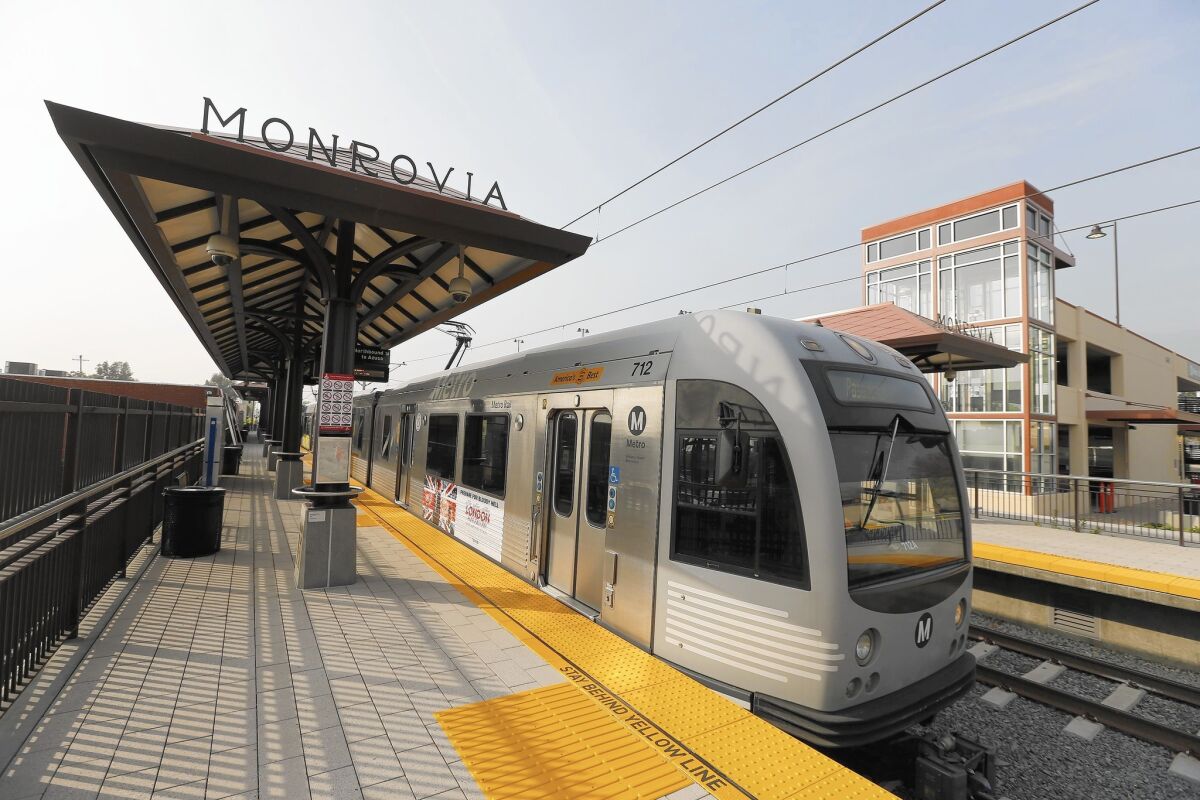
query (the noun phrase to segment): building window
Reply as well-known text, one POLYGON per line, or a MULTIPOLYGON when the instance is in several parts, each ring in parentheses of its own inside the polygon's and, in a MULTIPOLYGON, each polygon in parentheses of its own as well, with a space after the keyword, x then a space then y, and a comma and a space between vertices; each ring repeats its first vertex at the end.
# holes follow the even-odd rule
MULTIPOLYGON (((1022 440, 1021 435, 1023 424, 1021 420, 961 420, 954 420, 956 437, 964 470, 993 470, 1020 473, 1022 465, 1022 440)), ((1020 478, 1003 478, 1000 482, 981 476, 979 480, 980 486, 1004 489, 1008 491, 1020 491, 1022 487, 1020 478)), ((974 478, 968 477, 969 485, 974 482, 974 478)))
POLYGON ((1045 237, 1052 237, 1053 225, 1051 218, 1032 205, 1027 204, 1026 209, 1026 226, 1030 232, 1045 237))
POLYGON ((977 323, 990 320, 1016 317, 1020 315, 1019 243, 1015 240, 939 258, 939 315, 960 323, 977 323))
POLYGON ((946 245, 1018 227, 1018 208, 1015 204, 964 218, 948 223, 938 225, 938 245, 946 245))
POLYGON ((1035 326, 1029 326, 1030 338, 1029 346, 1031 377, 1031 412, 1038 414, 1055 414, 1055 335, 1051 332, 1035 326))
POLYGON ((868 264, 880 260, 885 260, 921 250, 929 249, 931 245, 931 234, 930 229, 926 228, 877 242, 868 244, 866 250, 868 264))
POLYGON ((457 415, 444 415, 430 415, 428 419, 428 438, 426 458, 426 472, 429 476, 445 478, 449 480, 454 479, 457 450, 457 440, 459 419, 457 415))
MULTIPOLYGON (((1019 365, 1005 369, 971 370, 958 373, 954 382, 941 378, 941 402, 946 412, 976 413, 1018 412, 1022 410, 1022 376, 1023 366, 1019 365)), ((980 337, 1017 351, 1022 351, 1021 324, 1012 324, 1003 326, 992 326, 980 329, 977 333, 980 337)))
POLYGON ((505 488, 509 425, 509 416, 505 414, 467 414, 465 425, 463 469, 460 483, 503 499, 505 488))
POLYGON ((891 302, 904 309, 923 316, 932 317, 931 279, 931 261, 920 262, 873 272, 867 274, 867 286, 868 304, 891 302))
POLYGON ((1050 250, 1032 244, 1027 244, 1027 258, 1029 297, 1029 314, 1031 318, 1051 324, 1054 322, 1054 279, 1053 256, 1050 250))
MULTIPOLYGON (((1036 473, 1050 475, 1056 474, 1057 468, 1056 450, 1057 438, 1056 424, 1054 422, 1032 421, 1030 425, 1031 472, 1036 473)), ((1050 486, 1038 487, 1042 491, 1050 491, 1050 486)), ((1052 485, 1056 482, 1046 482, 1052 485)))

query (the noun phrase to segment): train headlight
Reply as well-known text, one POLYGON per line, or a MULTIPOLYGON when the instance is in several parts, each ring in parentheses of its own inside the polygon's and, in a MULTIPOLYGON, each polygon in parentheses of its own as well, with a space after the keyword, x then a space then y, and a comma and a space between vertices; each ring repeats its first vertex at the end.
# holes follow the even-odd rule
POLYGON ((954 617, 954 622, 956 627, 960 626, 964 621, 966 612, 966 602, 965 597, 960 599, 955 608, 954 617))
POLYGON ((855 656, 859 665, 866 665, 872 658, 879 633, 872 628, 865 631, 858 637, 855 647, 855 656))

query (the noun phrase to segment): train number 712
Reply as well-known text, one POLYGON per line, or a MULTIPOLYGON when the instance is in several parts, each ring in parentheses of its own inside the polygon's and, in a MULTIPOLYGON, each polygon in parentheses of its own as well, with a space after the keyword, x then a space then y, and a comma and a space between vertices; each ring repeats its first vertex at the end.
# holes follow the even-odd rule
POLYGON ((650 374, 653 366, 653 360, 648 360, 643 362, 634 362, 631 376, 645 376, 650 374))

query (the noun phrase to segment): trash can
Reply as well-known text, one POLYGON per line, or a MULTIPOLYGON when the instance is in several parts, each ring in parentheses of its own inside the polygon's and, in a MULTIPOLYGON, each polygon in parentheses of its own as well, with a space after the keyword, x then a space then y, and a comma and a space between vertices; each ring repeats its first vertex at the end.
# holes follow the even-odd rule
POLYGON ((224 446, 222 453, 221 470, 221 475, 238 475, 243 447, 240 445, 224 446))
POLYGON ((224 489, 217 487, 189 486, 185 487, 168 487, 164 492, 164 515, 162 528, 160 552, 164 557, 189 558, 210 555, 219 551, 222 522, 224 489))

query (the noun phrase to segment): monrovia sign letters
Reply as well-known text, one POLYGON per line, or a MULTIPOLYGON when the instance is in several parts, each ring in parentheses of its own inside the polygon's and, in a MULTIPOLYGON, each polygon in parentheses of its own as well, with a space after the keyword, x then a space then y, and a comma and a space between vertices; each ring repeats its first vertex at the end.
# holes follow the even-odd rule
MULTIPOLYGON (((382 158, 378 148, 366 142, 351 140, 348 148, 343 146, 341 151, 349 153, 351 171, 374 177, 390 178, 403 186, 416 182, 418 172, 417 161, 405 154, 397 154, 389 160, 382 158)), ((296 131, 287 121, 277 117, 270 117, 261 124, 259 139, 266 148, 278 152, 289 151, 296 143, 296 131)), ((227 128, 237 122, 237 141, 246 142, 246 108, 242 107, 224 117, 210 98, 205 96, 201 132, 209 133, 210 110, 221 128, 227 128)), ((339 150, 339 135, 330 135, 328 146, 316 129, 308 127, 305 156, 309 161, 323 160, 336 167, 339 150)), ((482 199, 473 195, 473 173, 466 170, 466 199, 488 205, 495 201, 503 211, 507 209, 499 184, 495 181, 482 199)), ((426 161, 429 176, 438 192, 444 192, 456 168, 448 167, 442 174, 432 163, 426 161)))

